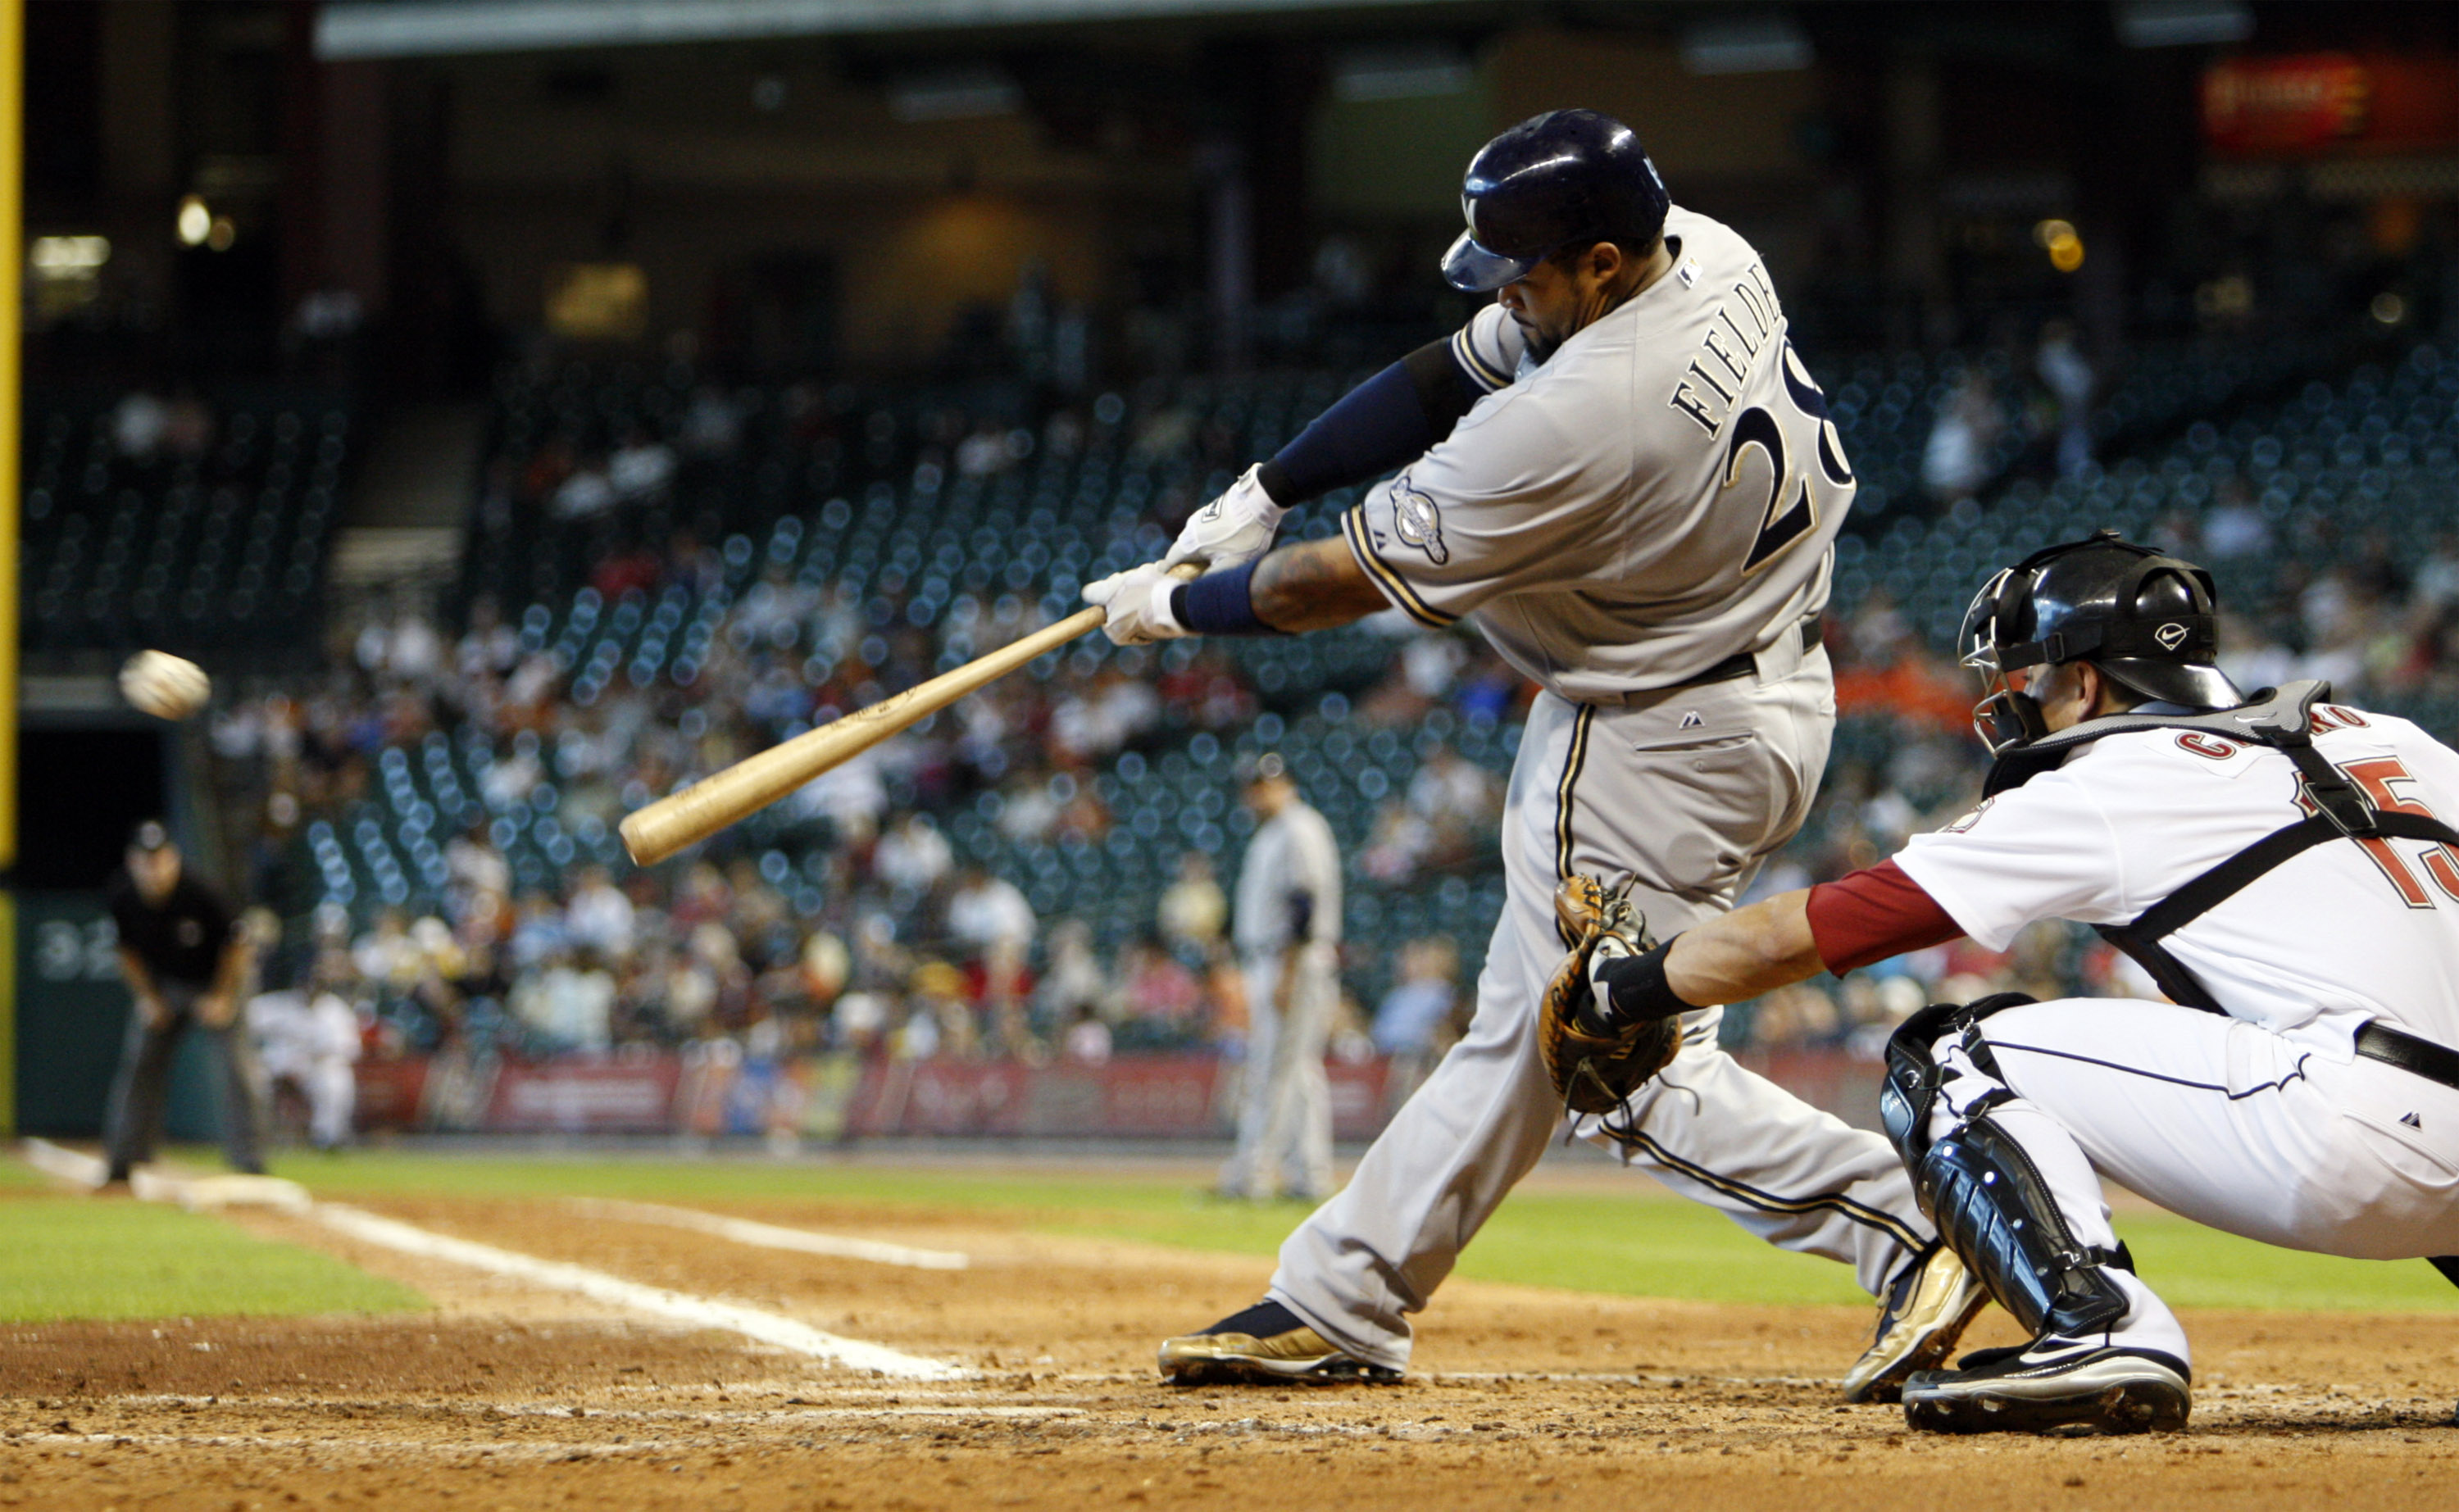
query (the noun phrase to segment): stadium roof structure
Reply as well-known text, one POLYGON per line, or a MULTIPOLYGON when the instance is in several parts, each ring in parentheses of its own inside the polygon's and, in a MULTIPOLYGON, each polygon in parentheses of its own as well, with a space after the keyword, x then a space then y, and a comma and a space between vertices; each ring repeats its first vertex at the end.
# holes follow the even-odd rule
POLYGON ((318 12, 314 48, 324 59, 393 57, 742 40, 781 36, 899 32, 1409 7, 1462 3, 1459 0, 339 0, 318 12))

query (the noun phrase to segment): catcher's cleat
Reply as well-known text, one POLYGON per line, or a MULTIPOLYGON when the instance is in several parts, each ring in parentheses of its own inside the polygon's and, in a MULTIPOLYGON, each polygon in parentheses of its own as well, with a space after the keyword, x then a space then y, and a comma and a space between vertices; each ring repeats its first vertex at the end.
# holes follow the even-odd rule
POLYGON ((1981 1282, 1944 1244, 1935 1242, 1900 1271, 1883 1300, 1874 1339, 1842 1379, 1844 1399, 1857 1403, 1898 1401, 1905 1380, 1916 1372, 1930 1370, 1944 1361, 1989 1298, 1981 1282))
POLYGON ((1913 1428, 1944 1433, 2018 1432, 2130 1433, 2182 1430, 2190 1411, 2190 1371, 2184 1362, 2162 1352, 2048 1338, 2028 1346, 1975 1352, 1956 1371, 1918 1372, 1905 1383, 1902 1396, 1907 1420, 1913 1428))
POLYGON ((1402 1373, 1355 1358, 1329 1342, 1284 1306, 1269 1299, 1219 1322, 1205 1331, 1166 1340, 1159 1351, 1159 1370, 1166 1382, 1179 1386, 1331 1383, 1392 1384, 1400 1381, 1402 1373))

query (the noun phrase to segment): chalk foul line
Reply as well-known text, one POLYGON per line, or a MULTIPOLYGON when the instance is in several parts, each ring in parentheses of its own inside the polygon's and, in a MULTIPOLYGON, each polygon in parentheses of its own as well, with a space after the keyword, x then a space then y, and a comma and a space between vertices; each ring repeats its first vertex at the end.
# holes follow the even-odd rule
POLYGON ((928 1250, 800 1229, 655 1204, 576 1198, 575 1206, 587 1212, 624 1221, 683 1228, 751 1246, 924 1270, 959 1270, 969 1267, 969 1257, 962 1252, 928 1250))
POLYGON ((405 1253, 447 1261, 644 1313, 702 1327, 728 1330, 757 1341, 852 1368, 900 1378, 933 1380, 965 1379, 970 1374, 957 1366, 906 1354, 879 1345, 834 1335, 777 1313, 637 1283, 577 1265, 539 1258, 446 1235, 346 1206, 317 1204, 310 1216, 338 1232, 405 1253))
MULTIPOLYGON (((304 1187, 277 1178, 231 1175, 190 1177, 139 1169, 131 1185, 136 1198, 198 1208, 258 1204, 301 1213, 335 1230, 395 1251, 452 1262, 611 1305, 700 1327, 715 1328, 823 1360, 897 1379, 966 1380, 975 1375, 959 1367, 830 1334, 776 1313, 624 1280, 604 1272, 452 1237, 352 1208, 309 1201, 304 1187)), ((955 1252, 910 1250, 649 1205, 607 1204, 608 1208, 638 1208, 640 1221, 667 1223, 750 1244, 933 1269, 962 1269, 968 1258, 955 1252)), ((91 1189, 106 1175, 102 1160, 37 1138, 20 1142, 18 1153, 32 1166, 66 1183, 91 1189)))

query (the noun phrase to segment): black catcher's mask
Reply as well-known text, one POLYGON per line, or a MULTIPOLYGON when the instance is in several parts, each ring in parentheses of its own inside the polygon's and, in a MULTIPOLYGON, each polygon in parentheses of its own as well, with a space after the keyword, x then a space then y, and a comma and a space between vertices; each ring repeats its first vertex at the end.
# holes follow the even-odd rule
POLYGON ((2110 679, 2144 699, 2202 710, 2234 707, 2245 698, 2217 667, 2216 593, 2210 572, 2102 529, 2087 540, 2049 546, 1992 577, 1970 602, 1959 639, 1960 660, 1984 677, 1985 696, 1974 711, 1975 731, 1995 756, 2048 734, 2036 699, 2009 684, 2010 674, 2089 660, 2110 679))

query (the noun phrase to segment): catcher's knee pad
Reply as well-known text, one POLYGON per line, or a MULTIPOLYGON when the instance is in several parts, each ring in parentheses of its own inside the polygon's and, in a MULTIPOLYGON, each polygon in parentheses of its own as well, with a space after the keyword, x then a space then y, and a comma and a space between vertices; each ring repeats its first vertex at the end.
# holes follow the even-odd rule
POLYGON ((1936 1222, 1942 1237, 1994 1296, 2035 1337, 2048 1334, 2072 1337, 2108 1328, 2126 1312, 2129 1298, 2106 1271, 2109 1266, 2133 1269, 2122 1248, 2112 1250, 2083 1246, 2072 1234, 2047 1183, 2021 1145, 1989 1114, 1989 1108, 2010 1097, 2001 1091, 1984 1099, 1960 1124, 1930 1144, 1910 1167, 1921 1204, 1936 1222))
POLYGON ((1928 1132, 1932 1111, 1943 1079, 1935 1047, 1949 1036, 1963 1036, 1968 1055, 1982 1070, 1994 1077, 1998 1074, 1993 1054, 1972 1026, 1998 1011, 2037 1001, 2026 994, 2005 992, 1965 1004, 1931 1004, 1916 1012, 1892 1033, 1885 1051, 1886 1073, 1880 1092, 1882 1128, 1908 1169, 1916 1170, 1930 1144, 1928 1132))

